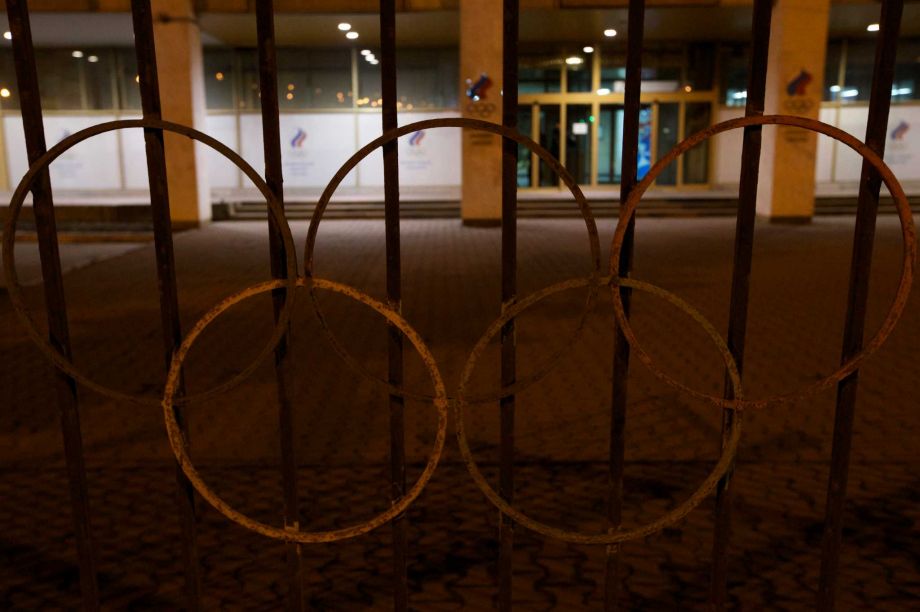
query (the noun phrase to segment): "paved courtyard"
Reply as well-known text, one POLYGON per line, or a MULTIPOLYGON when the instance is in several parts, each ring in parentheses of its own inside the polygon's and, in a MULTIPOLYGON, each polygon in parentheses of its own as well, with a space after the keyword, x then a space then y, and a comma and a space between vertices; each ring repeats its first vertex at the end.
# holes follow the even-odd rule
MULTIPOLYGON (((900 610, 920 606, 920 398, 920 298, 915 290, 898 328, 861 372, 841 570, 839 610, 900 610)), ((735 608, 813 609, 833 421, 834 394, 831 390, 797 403, 747 413, 739 456, 729 592, 735 608)), ((80 599, 51 370, 25 337, 6 297, 0 292, 0 520, 0 609, 76 608, 80 599)), ((182 606, 182 572, 170 453, 159 409, 121 404, 82 390, 81 410, 103 602, 107 608, 170 609, 182 606)), ((520 509, 545 522, 596 532, 604 528, 613 316, 608 296, 601 295, 588 313, 583 333, 546 377, 518 395, 517 494, 520 509)), ((388 432, 385 389, 350 368, 331 348, 304 294, 293 321, 292 352, 303 525, 316 530, 357 522, 387 508, 388 432)), ((793 390, 833 371, 840 355, 853 217, 819 217, 810 226, 758 225, 745 375, 746 396, 759 397, 793 390)), ((65 250, 67 296, 76 363, 96 379, 124 391, 156 397, 164 379, 152 244, 101 251, 80 243, 65 250)), ((452 395, 468 353, 500 308, 500 231, 463 227, 455 220, 415 220, 403 222, 404 316, 429 344, 452 395)), ((432 481, 409 511, 410 605, 419 610, 484 609, 494 604, 497 512, 474 486, 460 460, 451 424, 445 453, 432 481)), ((627 430, 626 525, 644 524, 690 495, 718 458, 720 416, 715 408, 671 390, 636 363, 630 373, 627 430)), ((242 385, 218 399, 188 407, 192 455, 208 482, 236 508, 269 523, 280 524, 279 434, 273 370, 267 363, 242 385)), ((639 219, 635 276, 667 288, 697 307, 720 331, 726 329, 734 219, 639 219)), ((623 603, 628 610, 703 608, 710 562, 713 504, 710 499, 674 528, 626 545, 623 603)), ((182 318, 185 330, 224 296, 269 277, 265 223, 235 221, 175 236, 182 318)), ((285 597, 284 547, 242 530, 202 503, 200 545, 205 608, 278 609, 285 597)), ((603 597, 604 548, 559 544, 519 528, 516 538, 514 596, 520 610, 600 609, 603 597)), ((304 583, 311 606, 319 610, 390 609, 388 527, 344 543, 306 547, 304 583)), ((634 296, 634 328, 649 353, 674 376, 701 391, 720 393, 723 369, 718 354, 692 320, 651 295, 634 296)), ((189 355, 186 378, 191 392, 208 389, 246 366, 268 339, 272 325, 270 296, 260 296, 235 306, 207 329, 189 355)), ((519 222, 519 295, 591 271, 585 227, 579 220, 528 220, 519 222)), ((334 220, 320 226, 314 272, 384 298, 383 222, 334 220)), ((526 376, 566 343, 585 304, 585 290, 574 290, 543 301, 521 316, 518 334, 519 372, 526 376)), ((386 374, 386 329, 381 317, 342 296, 321 295, 318 301, 334 334, 368 373, 386 374)), ((896 217, 879 219, 868 330, 876 330, 894 294, 902 251, 896 217)), ((476 458, 496 483, 498 423, 496 404, 470 407, 465 420, 476 458)), ((410 481, 421 473, 437 425, 430 404, 408 401, 406 441, 410 481)), ((498 384, 498 348, 493 342, 473 376, 473 391, 487 392, 498 384)), ((431 389, 420 358, 406 349, 407 387, 426 393, 431 389)), ((613 220, 598 221, 605 262, 613 220)), ((23 241, 16 250, 25 270, 35 244, 23 241)), ((25 293, 39 315, 42 291, 33 284, 25 293)), ((301 255, 307 223, 292 224, 301 255)))

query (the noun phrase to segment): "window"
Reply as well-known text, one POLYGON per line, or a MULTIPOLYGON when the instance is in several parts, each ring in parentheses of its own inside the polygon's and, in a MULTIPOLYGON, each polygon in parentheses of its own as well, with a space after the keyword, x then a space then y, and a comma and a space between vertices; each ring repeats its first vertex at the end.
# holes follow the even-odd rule
POLYGON ((542 54, 526 54, 519 57, 519 93, 557 93, 561 91, 561 80, 562 70, 565 65, 564 58, 561 54, 550 55, 542 54))
POLYGON ((232 109, 236 107, 234 99, 236 72, 234 68, 235 53, 231 50, 205 49, 203 53, 204 75, 206 98, 206 105, 208 109, 232 109))

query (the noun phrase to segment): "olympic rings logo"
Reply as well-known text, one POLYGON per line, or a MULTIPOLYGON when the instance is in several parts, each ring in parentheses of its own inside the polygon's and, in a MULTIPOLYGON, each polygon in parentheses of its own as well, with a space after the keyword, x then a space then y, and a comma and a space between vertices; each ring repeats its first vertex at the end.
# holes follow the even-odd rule
POLYGON ((419 121, 387 132, 353 155, 336 173, 317 203, 307 237, 302 273, 298 268, 292 234, 281 206, 261 176, 233 150, 207 135, 186 126, 154 119, 112 121, 87 128, 62 140, 38 159, 27 171, 12 197, 3 238, 3 264, 10 301, 33 343, 56 367, 81 384, 116 400, 161 405, 170 446, 183 472, 200 495, 229 520, 269 538, 298 543, 332 542, 369 532, 405 512, 429 482, 439 462, 446 441, 449 407, 453 408, 457 442, 470 476, 480 490, 505 516, 545 536, 572 543, 608 545, 648 536, 682 519, 709 495, 731 466, 740 441, 743 411, 799 400, 834 385, 852 373, 885 342, 904 311, 912 283, 917 247, 911 209, 900 183, 880 157, 864 143, 844 131, 812 119, 783 115, 746 116, 717 124, 684 139, 655 164, 624 202, 612 242, 606 274, 602 271, 598 233, 590 207, 574 179, 545 148, 511 128, 478 119, 446 118, 419 121), (863 350, 829 374, 793 393, 758 399, 745 399, 739 371, 726 342, 698 310, 673 293, 639 280, 617 276, 628 225, 643 196, 658 175, 684 152, 719 133, 748 126, 785 125, 817 132, 835 139, 857 152, 876 170, 895 201, 901 225, 903 246, 901 276, 896 294, 878 331, 864 345, 863 350), (34 181, 55 159, 80 142, 98 134, 127 128, 157 129, 180 134, 211 147, 238 166, 265 197, 271 217, 279 229, 286 254, 286 277, 257 284, 227 297, 203 316, 183 339, 170 364, 162 400, 133 396, 93 381, 41 333, 26 308, 16 273, 13 247, 16 225, 26 196, 34 181), (350 286, 314 276, 313 255, 319 223, 338 185, 360 161, 378 148, 416 131, 439 128, 463 128, 492 133, 524 145, 549 165, 571 191, 585 221, 594 268, 589 276, 556 283, 510 304, 486 330, 470 352, 454 396, 450 398, 434 356, 422 338, 397 310, 350 286), (696 491, 678 506, 646 524, 609 533, 589 533, 561 529, 532 519, 503 499, 481 473, 469 447, 464 422, 464 410, 469 404, 494 401, 514 394, 531 385, 552 368, 582 330, 585 319, 601 289, 610 291, 616 320, 634 355, 664 384, 736 414, 718 462, 696 491), (294 525, 278 527, 259 522, 230 506, 201 478, 188 453, 188 443, 175 415, 174 406, 213 397, 240 383, 267 358, 285 333, 299 291, 308 291, 325 334, 349 366, 387 387, 392 394, 431 401, 438 415, 437 432, 423 473, 405 495, 381 513, 359 524, 330 531, 305 531, 294 525), (484 396, 470 396, 466 390, 477 363, 489 342, 505 324, 531 306, 562 291, 588 287, 588 295, 580 322, 571 341, 527 377, 484 396), (621 288, 650 293, 686 312, 707 334, 722 356, 732 387, 731 398, 707 394, 676 380, 660 368, 643 349, 626 317, 621 288), (253 363, 223 384, 195 396, 177 397, 184 359, 198 337, 221 314, 244 299, 276 290, 284 291, 284 302, 270 340, 253 363), (418 352, 430 376, 434 394, 424 394, 397 387, 362 370, 327 327, 315 295, 321 291, 334 292, 364 304, 395 326, 418 352))
POLYGON ((787 112, 794 113, 805 113, 809 112, 814 108, 815 104, 814 100, 804 97, 791 97, 785 99, 783 102, 783 107, 787 112))
POLYGON ((465 114, 471 116, 482 118, 490 117, 495 112, 496 108, 493 103, 470 102, 465 109, 465 114))

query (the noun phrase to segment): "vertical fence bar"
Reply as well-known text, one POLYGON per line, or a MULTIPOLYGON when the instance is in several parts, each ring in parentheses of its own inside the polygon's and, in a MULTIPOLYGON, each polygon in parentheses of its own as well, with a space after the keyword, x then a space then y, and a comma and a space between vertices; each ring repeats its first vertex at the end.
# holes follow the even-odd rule
MULTIPOLYGON (((838 579, 841 535, 847 484, 859 371, 857 370, 838 384, 831 464, 827 494, 825 521, 822 542, 822 557, 816 608, 822 612, 834 610, 838 579)), ((845 329, 841 361, 846 362, 862 349, 870 280, 872 256, 881 180, 877 171, 864 159, 862 167, 852 254, 845 329)), ((903 0, 885 0, 882 4, 872 83, 865 141, 868 146, 880 156, 884 155, 898 38, 903 8, 903 0)))
MULTIPOLYGON (((739 374, 743 372, 744 354, 752 262, 757 192, 763 126, 744 127, 742 151, 738 207, 734 248, 727 345, 737 365, 739 374)), ((734 467, 732 465, 717 485, 710 597, 712 610, 724 610, 727 595, 727 569, 728 551, 731 535, 731 512, 733 492, 732 481, 734 467)), ((745 116, 764 115, 769 44, 772 16, 772 0, 755 0, 752 13, 752 48, 749 69, 745 116)), ((726 444, 736 415, 733 410, 722 411, 722 445, 726 444)), ((723 396, 731 398, 735 392, 726 373, 723 396)))
MULTIPOLYGON (((645 0, 630 0, 628 7, 626 77, 624 96, 623 150, 621 172, 620 207, 626 201, 637 182, 639 125, 641 106, 640 102, 642 50, 644 35, 645 0)), ((619 325, 615 325, 612 384, 607 516, 608 530, 612 532, 620 527, 622 519, 623 480, 625 465, 625 431, 628 373, 630 352, 628 344, 619 325)), ((605 572, 605 596, 604 609, 610 611, 617 609, 620 589, 621 544, 607 546, 605 572)), ((629 222, 624 239, 622 253, 617 274, 623 277, 630 275, 633 255, 635 222, 634 216, 629 222)), ((625 313, 629 317, 631 291, 627 288, 620 288, 625 313)))
MULTIPOLYGON (((517 170, 518 148, 514 141, 502 138, 502 191, 501 244, 502 266, 501 297, 503 310, 515 303, 517 290, 516 274, 517 258, 517 170)), ((518 52, 519 0, 504 0, 503 9, 502 125, 513 129, 517 129, 518 97, 518 52)), ((504 397, 500 402, 500 495, 509 503, 513 503, 514 485, 515 396, 504 397)), ((507 516, 499 514, 499 608, 505 612, 511 609, 512 589, 514 524, 507 516)), ((503 386, 514 384, 516 377, 516 349, 515 322, 512 318, 501 328, 501 382, 503 386)))
MULTIPOLYGON (((166 171, 163 130, 144 128, 147 167, 151 202, 165 360, 168 369, 174 351, 181 343, 181 332, 166 171)), ((161 107, 151 6, 149 0, 132 0, 132 14, 143 117, 147 119, 161 119, 161 107)), ((200 584, 197 543, 197 525, 194 489, 176 463, 177 503, 182 536, 186 581, 187 608, 197 611, 200 607, 200 584)), ((183 434, 187 435, 184 412, 178 407, 173 409, 183 434)), ((184 383, 178 393, 184 393, 184 383)))
MULTIPOLYGON (((99 610, 99 596, 96 575, 95 552, 90 523, 90 514, 76 382, 55 368, 55 391, 60 412, 64 451, 79 568, 79 575, 83 610, 99 610)), ((32 187, 34 215, 39 247, 49 339, 54 348, 71 359, 71 349, 63 280, 60 261, 52 191, 49 172, 45 169, 39 173, 32 187)), ((12 46, 28 158, 31 165, 46 152, 41 103, 27 1, 23 0, 7 0, 6 7, 12 39, 12 46)))
MULTIPOLYGON (((283 178, 281 153, 277 73, 277 56, 275 42, 273 0, 260 0, 255 7, 256 13, 260 85, 260 96, 266 183, 283 208, 283 178)), ((289 334, 284 334, 275 350, 274 358, 278 408, 285 527, 297 529, 300 524, 293 411, 289 393, 290 368, 289 347, 289 334)), ((302 545, 290 541, 286 546, 286 565, 288 590, 287 609, 293 612, 304 610, 304 596, 302 578, 302 545)), ((273 278, 283 279, 287 277, 285 248, 281 236, 281 231, 270 214, 268 223, 271 272, 273 278)), ((283 307, 285 289, 273 290, 273 312, 276 323, 283 307)))
MULTIPOLYGON (((732 280, 728 322, 727 344, 740 374, 744 368, 744 346, 747 329, 748 302, 751 284, 751 266, 754 254, 754 225, 757 209, 757 184, 760 174, 760 156, 762 125, 745 127, 741 152, 741 175, 738 190, 738 215, 735 222, 735 244, 732 265, 732 280)), ((710 588, 710 600, 715 611, 724 609, 727 595, 728 573, 728 547, 731 540, 732 477, 735 469, 733 464, 721 479, 716 489, 716 507, 712 546, 712 572, 710 588)), ((744 112, 745 116, 763 115, 767 80, 767 65, 770 43, 770 30, 773 8, 770 0, 755 0, 751 26, 751 63, 748 71, 747 102, 744 112)), ((722 410, 722 445, 726 444, 736 415, 734 410, 722 410)), ((724 397, 731 398, 735 394, 727 373, 724 388, 724 397)))
MULTIPOLYGON (((398 142, 394 140, 383 146, 385 207, 385 231, 387 276, 386 283, 388 305, 401 312, 401 270, 398 142)), ((395 0, 380 0, 382 127, 384 132, 398 128, 397 106, 396 37, 395 0)), ((406 491, 406 478, 404 432, 404 401, 401 396, 389 395, 390 433, 391 499, 395 501, 404 496, 406 491)), ((405 512, 392 521, 394 609, 399 611, 408 610, 407 553, 407 525, 405 512)), ((391 324, 388 328, 388 378, 392 385, 403 385, 403 344, 401 332, 391 324)))

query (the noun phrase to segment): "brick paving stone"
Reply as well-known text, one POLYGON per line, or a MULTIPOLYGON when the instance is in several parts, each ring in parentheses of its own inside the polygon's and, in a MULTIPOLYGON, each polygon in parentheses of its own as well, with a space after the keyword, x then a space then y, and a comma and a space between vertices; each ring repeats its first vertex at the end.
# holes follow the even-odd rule
MULTIPOLYGON (((917 454, 920 306, 914 291, 900 326, 861 374, 841 568, 840 609, 911 609, 920 601, 920 458, 917 454)), ((833 392, 804 401, 747 414, 739 457, 729 593, 732 605, 743 609, 813 609, 833 420, 833 392)), ((50 369, 23 335, 6 299, 0 297, 0 393, 0 513, 5 529, 0 542, 0 609, 69 609, 79 606, 78 581, 50 369)), ((88 391, 80 394, 103 602, 107 609, 176 609, 183 603, 183 574, 174 505, 174 473, 159 410, 117 405, 88 391)), ((586 319, 584 332, 550 374, 518 397, 517 503, 522 510, 553 524, 596 531, 603 527, 612 339, 609 298, 603 292, 586 319)), ((294 392, 303 525, 315 530, 354 523, 388 507, 386 390, 357 374, 336 356, 302 298, 293 323, 294 392)), ((839 351, 852 219, 822 217, 807 227, 762 225, 757 229, 745 386, 751 397, 793 389, 833 370, 839 351)), ((451 394, 469 350, 499 310, 499 232, 441 220, 403 222, 404 315, 430 345, 451 394)), ((409 581, 412 607, 419 610, 489 609, 496 601, 497 512, 474 486, 459 461, 451 426, 442 464, 409 513, 409 581)), ((105 383, 155 398, 163 381, 152 248, 143 247, 69 271, 65 279, 77 363, 105 383)), ((719 411, 665 387, 638 364, 631 370, 624 524, 644 523, 689 496, 717 459, 719 411)), ((225 397, 188 408, 192 454, 207 481, 232 504, 260 521, 281 523, 278 435, 272 367, 267 364, 225 397)), ((639 219, 635 276, 669 288, 699 308, 719 330, 726 326, 733 221, 726 219, 639 219)), ((698 609, 706 599, 712 530, 711 498, 680 524, 624 548, 622 604, 628 609, 698 609)), ((284 546, 249 533, 203 505, 199 530, 205 608, 277 610, 285 599, 284 546)), ((184 329, 221 298, 268 276, 264 224, 233 222, 175 236, 184 329)), ((513 598, 520 609, 600 609, 603 597, 604 549, 551 542, 518 528, 513 598)), ((310 605, 316 610, 390 609, 390 530, 386 527, 348 542, 304 547, 304 585, 310 605)), ((662 368, 702 390, 720 392, 723 369, 707 338, 682 315, 651 296, 636 294, 633 319, 638 336, 662 368)), ((242 303, 220 318, 191 352, 187 370, 190 390, 213 386, 246 365, 271 332, 270 301, 267 296, 242 303)), ((520 295, 590 270, 583 223, 566 220, 520 221, 520 295)), ((315 272, 383 297, 383 225, 378 222, 326 221, 319 232, 315 272)), ((584 291, 549 298, 520 317, 519 343, 521 373, 534 370, 564 344, 584 303, 584 291)), ((318 297, 331 328, 364 367, 380 377, 386 374, 385 325, 365 308, 336 295, 318 297)), ((897 280, 899 237, 894 218, 879 219, 869 329, 877 328, 897 280)), ((475 455, 490 482, 497 481, 498 420, 494 405, 470 406, 464 415, 475 455)), ((435 419, 425 402, 408 401, 406 438, 410 481, 419 475, 433 438, 435 419)), ((487 350, 472 380, 476 392, 495 388, 499 351, 487 350)), ((407 386, 428 391, 430 385, 417 357, 407 348, 407 386)), ((599 222, 605 254, 613 224, 599 222)), ((41 291, 29 288, 29 303, 40 309, 41 291)), ((294 235, 302 243, 306 225, 297 222, 294 235)))

